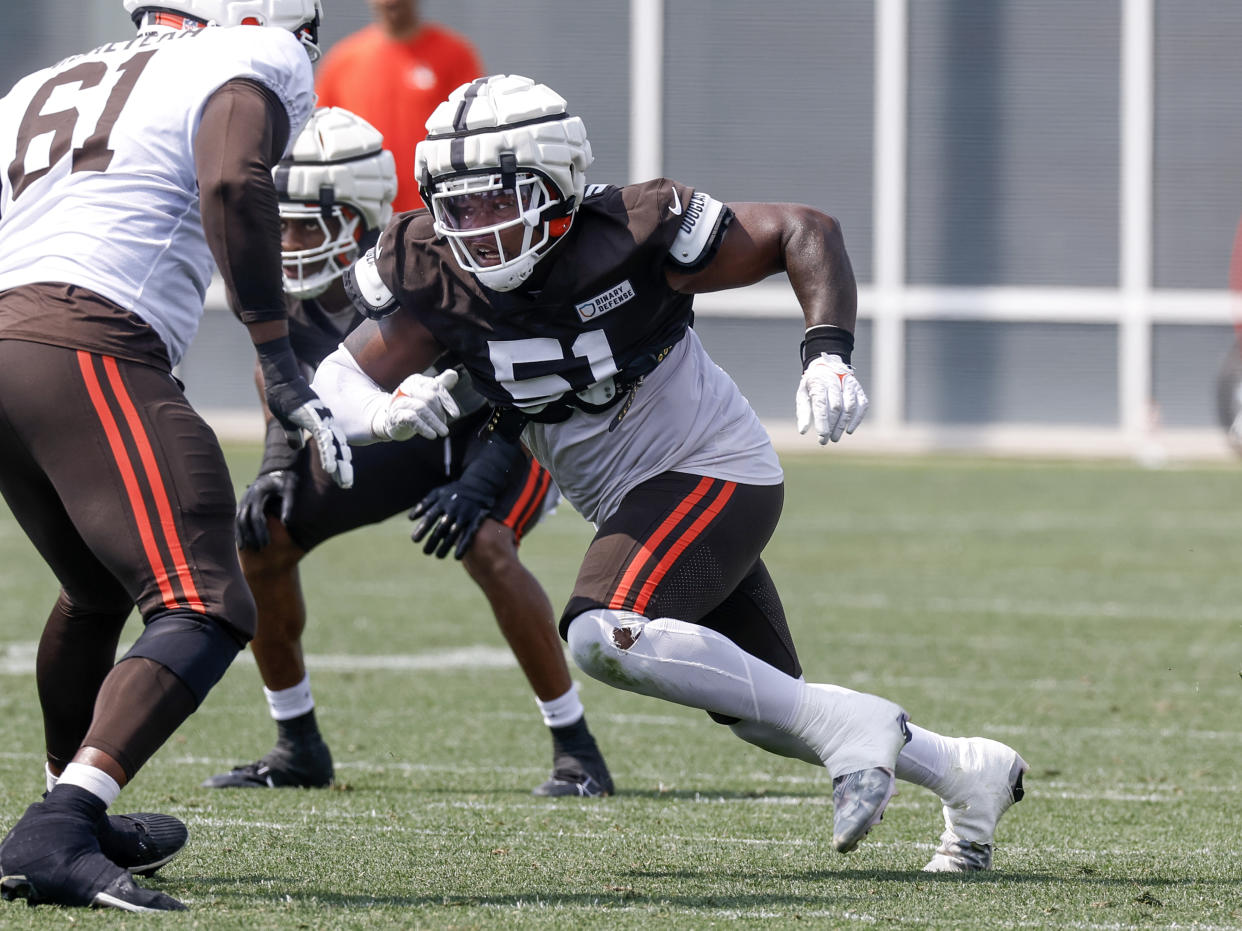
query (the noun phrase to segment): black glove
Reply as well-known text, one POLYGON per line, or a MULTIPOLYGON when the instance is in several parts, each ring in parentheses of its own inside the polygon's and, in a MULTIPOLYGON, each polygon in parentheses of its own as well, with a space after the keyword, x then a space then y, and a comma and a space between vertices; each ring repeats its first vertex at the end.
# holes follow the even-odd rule
POLYGON ((282 524, 287 524, 291 516, 297 480, 297 474, 288 470, 277 470, 260 474, 252 484, 248 486, 239 503, 235 519, 236 540, 239 548, 262 549, 270 543, 270 536, 267 524, 267 515, 275 512, 279 504, 279 518, 282 524))
POLYGON ((456 542, 455 558, 461 560, 469 548, 478 529, 515 472, 526 467, 526 457, 520 445, 493 433, 478 454, 467 466, 461 478, 431 491, 409 513, 409 519, 419 521, 411 534, 415 544, 426 538, 423 552, 443 559, 456 542))

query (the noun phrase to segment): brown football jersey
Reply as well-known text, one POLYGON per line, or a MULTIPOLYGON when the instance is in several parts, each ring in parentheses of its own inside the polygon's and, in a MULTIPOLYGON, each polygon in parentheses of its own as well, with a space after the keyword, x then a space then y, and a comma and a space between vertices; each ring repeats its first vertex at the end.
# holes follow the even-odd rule
POLYGON ((497 406, 518 407, 537 421, 558 422, 569 416, 573 408, 597 412, 611 407, 681 340, 692 320, 692 297, 670 289, 665 277, 669 261, 689 270, 710 262, 732 214, 725 205, 676 182, 659 179, 631 186, 590 186, 570 230, 543 261, 555 263, 540 290, 491 291, 458 265, 447 242, 436 236, 429 212, 419 211, 398 216, 382 235, 375 251, 375 266, 398 306, 416 317, 472 375, 476 389, 497 406))

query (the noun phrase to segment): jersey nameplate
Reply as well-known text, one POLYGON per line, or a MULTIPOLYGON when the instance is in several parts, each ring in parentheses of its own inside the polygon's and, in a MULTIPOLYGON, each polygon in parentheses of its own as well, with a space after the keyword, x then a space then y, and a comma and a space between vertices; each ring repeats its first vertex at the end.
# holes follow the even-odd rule
POLYGON ((599 317, 618 306, 634 298, 635 292, 628 278, 616 286, 586 301, 576 305, 576 309, 581 320, 585 322, 599 317))

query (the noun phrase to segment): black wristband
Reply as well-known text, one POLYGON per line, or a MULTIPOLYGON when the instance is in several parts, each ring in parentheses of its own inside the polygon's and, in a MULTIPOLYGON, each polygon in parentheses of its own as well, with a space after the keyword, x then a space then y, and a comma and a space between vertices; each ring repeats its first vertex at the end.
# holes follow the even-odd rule
POLYGON ((518 443, 504 439, 497 433, 492 433, 467 466, 457 483, 463 490, 469 492, 476 501, 484 502, 489 509, 508 484, 512 475, 526 465, 526 458, 522 448, 518 443))
POLYGON ((852 351, 854 347, 854 338, 852 333, 840 327, 825 324, 811 327, 806 330, 804 338, 800 345, 801 360, 804 370, 810 361, 818 357, 823 353, 840 356, 846 364, 850 364, 852 351))
POLYGON ((301 375, 301 371, 288 336, 281 336, 254 346, 259 360, 264 381, 269 389, 276 385, 296 381, 301 375))

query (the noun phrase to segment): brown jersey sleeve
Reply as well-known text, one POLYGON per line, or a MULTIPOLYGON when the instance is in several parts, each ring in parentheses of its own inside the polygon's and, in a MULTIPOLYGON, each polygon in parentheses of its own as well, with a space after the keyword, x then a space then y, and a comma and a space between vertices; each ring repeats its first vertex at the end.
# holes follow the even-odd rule
POLYGON ((290 130, 284 107, 271 91, 252 81, 236 80, 226 83, 207 100, 195 142, 195 160, 203 224, 207 241, 225 284, 230 305, 244 321, 284 317, 278 199, 271 172, 287 143, 290 130))

